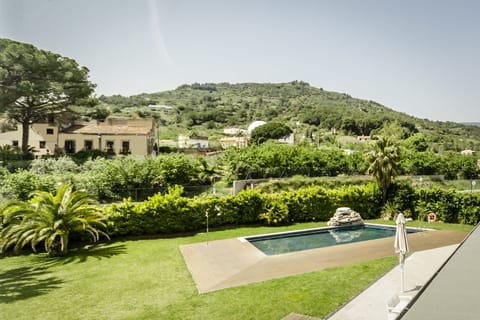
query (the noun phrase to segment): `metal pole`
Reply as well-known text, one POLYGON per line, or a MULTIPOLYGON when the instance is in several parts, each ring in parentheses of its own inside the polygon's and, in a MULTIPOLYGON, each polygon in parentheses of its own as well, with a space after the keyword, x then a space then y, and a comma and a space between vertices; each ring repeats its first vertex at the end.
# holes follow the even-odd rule
POLYGON ((207 209, 206 216, 206 244, 208 247, 208 240, 209 224, 209 220, 208 220, 209 218, 208 211, 207 209))

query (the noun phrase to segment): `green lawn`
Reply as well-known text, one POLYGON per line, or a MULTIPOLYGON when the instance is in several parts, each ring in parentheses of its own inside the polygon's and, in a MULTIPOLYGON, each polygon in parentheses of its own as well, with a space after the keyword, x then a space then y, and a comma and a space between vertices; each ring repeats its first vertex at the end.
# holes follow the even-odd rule
MULTIPOLYGON (((179 251, 179 245, 196 242, 205 241, 205 234, 164 239, 119 241, 90 249, 75 248, 67 258, 48 258, 45 254, 8 257, 0 259, 0 319, 63 319, 243 319, 280 319, 292 312, 324 317, 336 309, 395 265, 397 261, 392 252, 392 257, 370 261, 358 264, 253 284, 199 295, 179 251)), ((210 232, 209 240, 296 229, 322 226, 326 223, 306 223, 281 228, 265 227, 252 227, 210 232)))

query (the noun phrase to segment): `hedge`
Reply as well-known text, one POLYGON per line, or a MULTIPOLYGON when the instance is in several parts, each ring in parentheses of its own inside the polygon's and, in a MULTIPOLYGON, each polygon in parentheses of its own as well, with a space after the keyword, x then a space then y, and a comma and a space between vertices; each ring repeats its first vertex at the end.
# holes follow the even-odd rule
MULTIPOLYGON (((259 190, 245 190, 234 196, 217 197, 212 195, 204 197, 187 198, 182 195, 183 189, 179 186, 173 187, 165 194, 158 194, 136 205, 128 198, 120 204, 114 204, 106 208, 109 219, 108 223, 110 236, 135 236, 199 231, 205 228, 208 214, 209 227, 218 227, 226 225, 267 224, 273 225, 313 221, 328 221, 338 207, 349 207, 360 213, 364 219, 373 219, 381 216, 381 192, 375 183, 360 186, 348 186, 337 189, 331 189, 315 186, 273 194, 266 193, 259 190)), ((414 189, 404 184, 397 184, 394 189, 396 193, 390 198, 399 211, 415 209, 413 213, 414 217, 424 218, 421 212, 435 212, 440 220, 451 223, 477 224, 480 219, 480 194, 470 193, 460 193, 453 190, 445 190, 437 188, 427 189, 414 189)))

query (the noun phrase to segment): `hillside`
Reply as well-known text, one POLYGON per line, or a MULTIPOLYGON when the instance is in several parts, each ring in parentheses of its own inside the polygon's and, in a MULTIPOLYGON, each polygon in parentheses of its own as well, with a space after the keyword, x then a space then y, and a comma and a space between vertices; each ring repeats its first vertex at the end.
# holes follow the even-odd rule
POLYGON ((396 121, 403 127, 405 137, 418 132, 422 133, 438 148, 444 150, 453 150, 465 148, 478 149, 480 145, 480 127, 471 125, 449 122, 440 122, 417 118, 393 110, 374 101, 357 99, 347 94, 328 91, 313 87, 301 80, 287 83, 243 83, 239 84, 217 83, 183 85, 174 90, 124 97, 118 95, 110 96, 103 96, 99 98, 105 108, 112 113, 120 113, 144 117, 152 116, 157 119, 166 137, 170 133, 173 138, 178 132, 206 133, 210 135, 220 134, 222 128, 232 126, 246 128, 250 122, 257 120, 269 121, 274 120, 281 121, 294 128, 296 132, 309 137, 328 132, 334 127, 338 133, 346 135, 371 135, 381 130, 385 123, 396 121))

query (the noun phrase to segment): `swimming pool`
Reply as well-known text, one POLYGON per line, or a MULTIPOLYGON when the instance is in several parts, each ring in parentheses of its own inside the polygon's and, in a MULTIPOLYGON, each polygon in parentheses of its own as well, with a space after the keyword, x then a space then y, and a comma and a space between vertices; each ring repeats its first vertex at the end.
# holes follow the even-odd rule
MULTIPOLYGON (((279 233, 257 236, 244 238, 261 251, 267 255, 273 255, 324 247, 377 239, 395 236, 395 227, 379 225, 366 224, 362 226, 348 227, 333 227, 309 229, 291 232, 279 233)), ((413 228, 407 228, 408 233, 424 231, 423 229, 413 228)))

